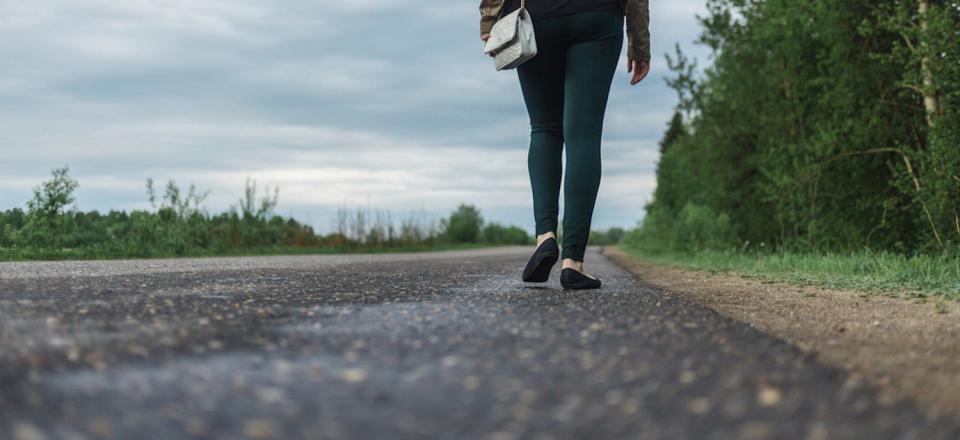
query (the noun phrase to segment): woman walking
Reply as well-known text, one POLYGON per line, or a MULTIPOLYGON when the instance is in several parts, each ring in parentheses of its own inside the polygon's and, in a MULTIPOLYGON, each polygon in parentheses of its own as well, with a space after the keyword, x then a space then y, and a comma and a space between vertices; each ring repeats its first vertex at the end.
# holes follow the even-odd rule
MULTIPOLYGON (((522 277, 525 282, 546 282, 555 262, 562 257, 561 286, 568 289, 592 289, 601 287, 600 279, 584 272, 583 263, 594 208, 601 177, 601 138, 605 111, 611 83, 622 50, 625 18, 628 38, 628 72, 632 74, 630 85, 636 85, 647 76, 650 66, 650 56, 648 0, 526 0, 526 8, 533 22, 538 50, 536 56, 517 67, 519 80, 530 121, 531 133, 528 157, 528 169, 532 188, 537 240, 537 248, 523 271, 522 277), (562 253, 556 239, 564 146, 567 162, 563 187, 565 200, 562 253)), ((480 0, 481 38, 486 41, 493 25, 499 17, 520 8, 520 0, 480 0)))

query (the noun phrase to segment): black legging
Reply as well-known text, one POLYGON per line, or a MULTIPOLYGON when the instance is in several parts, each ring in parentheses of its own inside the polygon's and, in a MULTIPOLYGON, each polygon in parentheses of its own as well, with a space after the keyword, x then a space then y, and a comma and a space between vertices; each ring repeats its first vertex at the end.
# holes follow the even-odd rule
POLYGON ((531 131, 528 166, 533 193, 536 233, 557 232, 563 149, 565 143, 567 163, 564 186, 565 208, 563 223, 563 238, 562 257, 582 261, 588 240, 592 216, 601 178, 601 156, 600 152, 603 121, 611 83, 623 45, 623 18, 612 13, 591 11, 555 17, 543 18, 534 22, 538 54, 518 68, 519 80, 530 119, 531 131))

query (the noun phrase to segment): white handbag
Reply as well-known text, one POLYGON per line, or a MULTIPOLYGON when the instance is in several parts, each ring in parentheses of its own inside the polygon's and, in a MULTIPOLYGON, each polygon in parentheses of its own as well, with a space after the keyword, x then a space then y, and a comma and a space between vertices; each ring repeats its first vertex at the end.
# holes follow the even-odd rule
POLYGON ((485 44, 484 49, 485 54, 495 53, 494 62, 497 71, 515 68, 537 55, 537 48, 533 24, 530 16, 525 7, 526 0, 521 0, 520 8, 502 17, 495 23, 485 44))

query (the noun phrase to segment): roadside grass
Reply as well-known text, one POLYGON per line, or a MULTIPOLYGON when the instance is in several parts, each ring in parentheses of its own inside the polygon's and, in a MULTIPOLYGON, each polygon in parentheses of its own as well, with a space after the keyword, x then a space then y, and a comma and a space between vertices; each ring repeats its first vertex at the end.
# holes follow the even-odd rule
POLYGON ((109 260, 225 257, 250 256, 315 255, 364 254, 373 254, 427 252, 479 249, 512 246, 511 244, 469 243, 438 243, 431 245, 379 246, 361 247, 314 247, 268 246, 227 250, 195 249, 177 254, 158 254, 145 257, 96 251, 92 249, 65 249, 58 251, 38 249, 26 250, 6 248, 0 248, 0 262, 85 260, 109 260))
POLYGON ((960 257, 920 255, 910 257, 888 253, 866 251, 850 254, 812 254, 781 252, 777 253, 752 253, 729 251, 705 251, 693 253, 677 252, 648 252, 638 248, 621 244, 617 247, 633 257, 664 265, 727 274, 769 281, 778 281, 801 285, 813 285, 835 289, 854 289, 866 292, 923 300, 928 298, 960 300, 960 257))
POLYGON ((253 179, 247 179, 243 195, 236 204, 219 213, 212 213, 203 205, 210 191, 198 191, 193 184, 184 190, 172 180, 160 191, 149 178, 146 185, 150 208, 130 211, 81 211, 74 203, 74 192, 81 184, 70 176, 68 166, 51 171, 51 179, 34 188, 34 195, 25 208, 0 209, 0 261, 75 260, 104 260, 261 255, 284 255, 409 252, 483 248, 514 244, 525 245, 534 243, 529 233, 520 227, 485 221, 479 209, 463 202, 446 217, 438 219, 423 209, 410 211, 407 215, 395 216, 391 211, 370 206, 352 208, 345 205, 337 208, 330 233, 320 234, 309 224, 275 214, 279 195, 278 188, 264 188, 265 195, 258 196, 259 187, 253 179))

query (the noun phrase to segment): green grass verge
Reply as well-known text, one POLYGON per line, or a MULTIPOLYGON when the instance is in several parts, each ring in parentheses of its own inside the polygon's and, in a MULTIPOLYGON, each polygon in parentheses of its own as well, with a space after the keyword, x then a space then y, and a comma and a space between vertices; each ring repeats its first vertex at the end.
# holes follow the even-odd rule
POLYGON ((347 247, 343 248, 327 247, 298 247, 280 246, 225 250, 191 250, 180 254, 140 255, 118 254, 87 249, 64 249, 59 251, 0 248, 0 262, 29 261, 98 260, 139 259, 205 257, 254 256, 348 254, 371 253, 395 253, 426 252, 476 249, 509 246, 505 245, 478 243, 466 243, 460 244, 447 243, 443 244, 397 247, 347 247))
POLYGON ((779 281, 802 285, 813 285, 837 289, 853 289, 902 297, 915 298, 933 297, 960 300, 960 257, 922 255, 909 257, 887 253, 865 252, 850 254, 749 253, 710 251, 691 253, 671 252, 653 253, 621 244, 618 248, 635 257, 669 266, 688 268, 772 281, 779 281))

